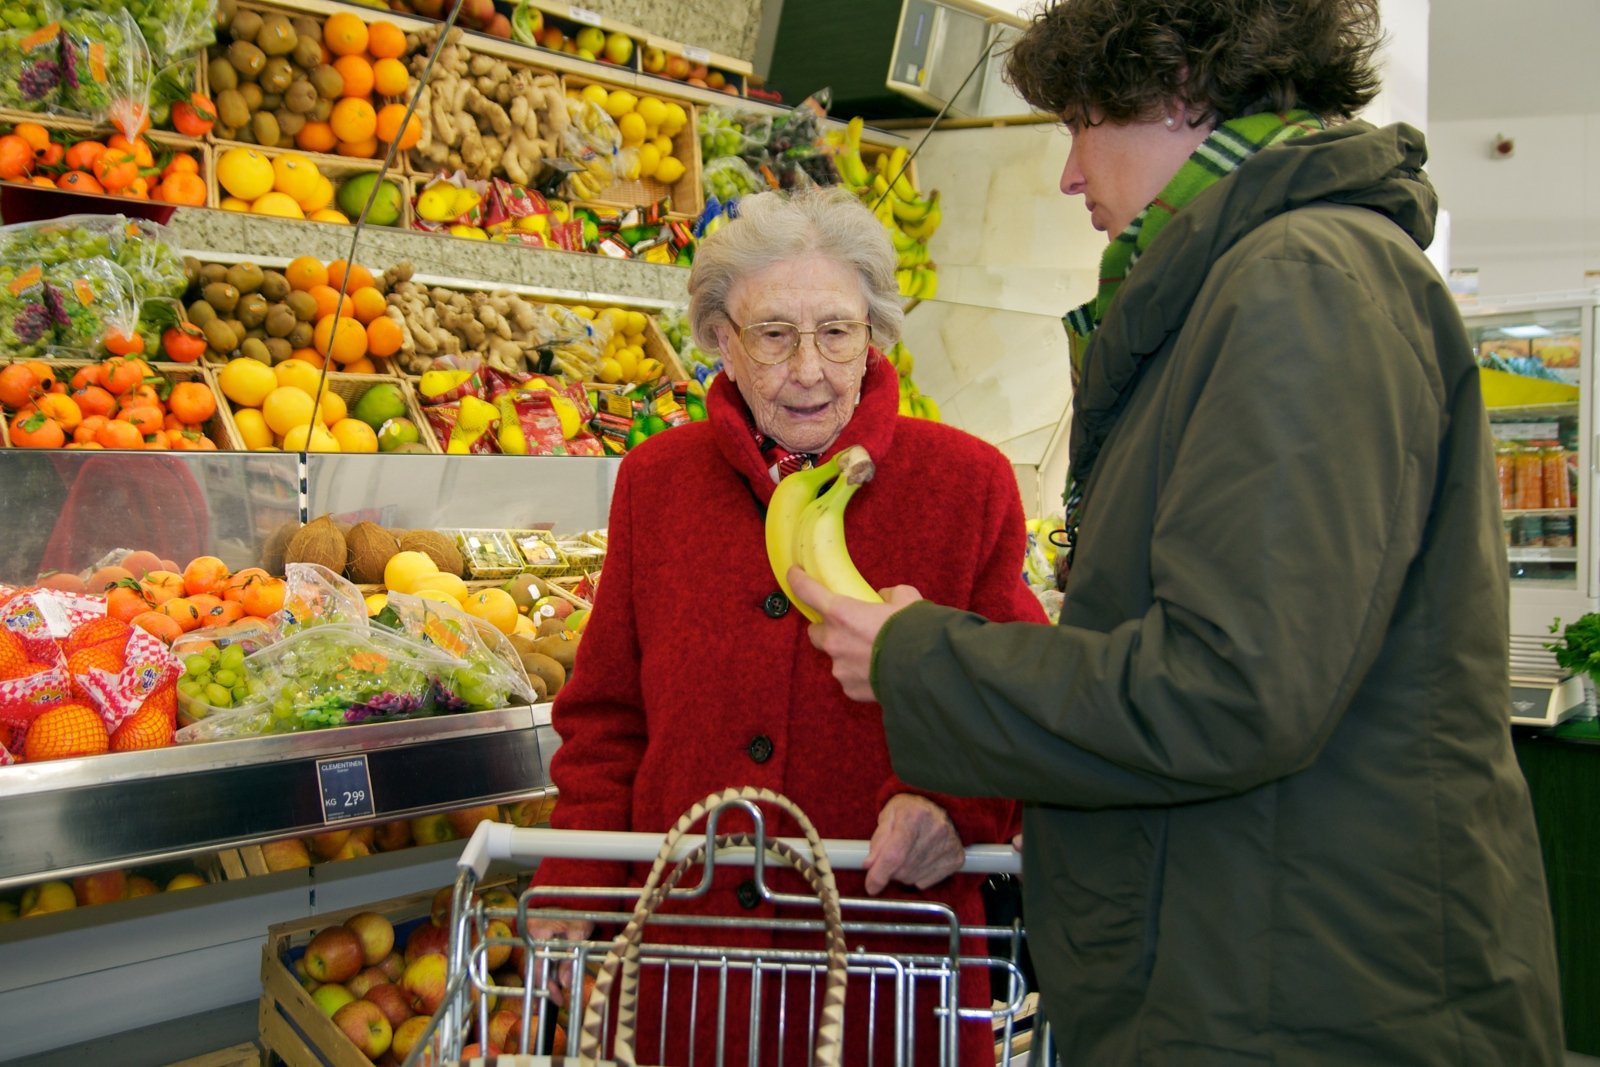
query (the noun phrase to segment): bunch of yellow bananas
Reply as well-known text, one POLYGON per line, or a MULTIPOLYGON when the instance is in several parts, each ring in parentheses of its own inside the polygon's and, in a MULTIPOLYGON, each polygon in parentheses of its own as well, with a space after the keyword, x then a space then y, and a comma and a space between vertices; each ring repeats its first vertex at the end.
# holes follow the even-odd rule
POLYGON ((568 93, 570 126, 563 134, 563 156, 583 166, 584 170, 570 174, 566 180, 566 188, 571 199, 594 200, 617 179, 614 164, 622 144, 621 134, 615 122, 604 110, 593 102, 568 93))
POLYGON ((897 279, 901 295, 918 299, 931 299, 937 294, 937 267, 930 259, 927 242, 943 221, 938 190, 923 198, 906 175, 907 149, 898 146, 892 153, 878 155, 870 168, 860 154, 861 118, 852 118, 839 138, 835 164, 845 185, 869 206, 889 232, 897 257, 897 279))
POLYGON ((899 380, 899 414, 937 422, 942 421, 940 408, 933 398, 921 392, 912 379, 913 359, 912 355, 902 342, 898 341, 884 355, 895 369, 899 380))
POLYGON ((856 491, 873 477, 875 467, 865 447, 850 445, 821 466, 792 473, 779 482, 766 511, 765 534, 769 563, 784 592, 805 617, 815 623, 821 616, 794 594, 787 577, 790 566, 796 565, 833 592, 872 602, 881 602, 881 597, 859 572, 847 549, 843 521, 845 508, 856 491))

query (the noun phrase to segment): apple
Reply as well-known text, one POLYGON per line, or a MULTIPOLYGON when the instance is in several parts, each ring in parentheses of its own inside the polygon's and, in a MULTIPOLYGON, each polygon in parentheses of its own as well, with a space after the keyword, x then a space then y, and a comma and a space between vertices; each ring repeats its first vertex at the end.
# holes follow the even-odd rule
POLYGON ((516 911, 518 902, 517 896, 511 891, 503 886, 496 886, 483 891, 478 897, 485 907, 499 910, 516 911))
POLYGON ((152 879, 144 876, 135 875, 128 878, 126 884, 126 897, 130 899, 158 894, 161 890, 152 879))
POLYGON ((692 75, 684 79, 685 84, 699 88, 709 88, 705 80, 699 77, 692 75))
POLYGON ((689 72, 689 77, 701 79, 703 81, 708 77, 709 69, 705 63, 694 63, 689 72))
POLYGON ((442 928, 447 928, 450 924, 451 910, 454 890, 452 886, 444 886, 436 892, 430 904, 430 919, 433 925, 442 928))
POLYGON ((338 1009, 332 1020, 368 1058, 374 1060, 381 1056, 389 1049, 393 1034, 390 1022, 377 1005, 365 1000, 356 1000, 338 1009))
POLYGON ((371 850, 368 845, 352 837, 345 842, 335 854, 329 857, 330 861, 336 861, 360 858, 371 855, 371 850))
POLYGON ((508 922, 496 918, 488 921, 485 925, 484 939, 486 943, 485 954, 485 961, 491 972, 507 962, 511 952, 514 932, 508 922))
POLYGON ((419 1013, 430 1014, 437 1011, 446 993, 448 976, 448 966, 444 954, 431 953, 420 957, 408 964, 400 984, 401 988, 407 995, 413 1009, 419 1013))
POLYGON ((453 840, 457 836, 445 815, 441 812, 410 819, 410 829, 413 840, 418 845, 428 845, 453 840))
POLYGON ((399 986, 392 983, 382 983, 367 990, 362 998, 376 1004, 393 1027, 397 1027, 414 1014, 406 994, 399 986))
POLYGON ((578 48, 596 55, 600 54, 604 49, 607 41, 605 31, 597 27, 591 26, 586 26, 576 32, 574 40, 578 48))
POLYGON ((445 955, 448 951, 449 934, 446 929, 425 924, 417 927, 408 938, 404 954, 405 961, 409 965, 421 957, 431 954, 445 955))
POLYGON ((370 967, 382 961, 394 948, 395 934, 392 923, 378 912, 366 911, 353 916, 345 921, 344 925, 357 935, 362 945, 365 964, 370 967))
POLYGON ((397 950, 391 952, 377 965, 387 977, 390 982, 398 982, 403 974, 405 966, 405 961, 402 953, 397 950))
POLYGON ((355 998, 364 998, 370 989, 379 985, 388 984, 392 981, 386 972, 379 966, 368 966, 344 983, 350 990, 355 998))
POLYGON ((317 933, 307 946, 304 957, 306 973, 320 982, 343 982, 355 977, 364 967, 364 957, 361 941, 354 932, 343 926, 331 926, 317 933))
POLYGON ((512 1011, 501 1009, 493 1013, 488 1020, 488 1032, 487 1043, 502 1050, 512 1048, 509 1038, 515 1028, 519 1028, 520 1015, 512 1011))
POLYGON ((191 872, 184 872, 173 877, 166 885, 165 891, 170 892, 179 890, 205 886, 207 883, 205 879, 199 875, 191 872))
POLYGON ((444 10, 444 0, 409 0, 416 14, 435 19, 442 18, 444 10))
POLYGON ((650 73, 662 73, 667 65, 667 55, 663 49, 655 46, 646 46, 641 57, 641 63, 644 70, 650 73))
POLYGON ((534 39, 537 40, 544 27, 543 18, 543 12, 537 9, 531 9, 528 21, 530 31, 534 39))
POLYGON ((294 959, 293 969, 299 984, 308 992, 314 993, 321 984, 306 972, 304 956, 294 959))
POLYGON ((707 75, 705 79, 709 88, 720 90, 724 88, 727 84, 726 76, 720 71, 712 70, 707 75))
POLYGON ((677 55, 669 55, 666 60, 664 70, 666 76, 675 80, 683 80, 689 76, 691 67, 687 59, 677 55))
POLYGON ((126 896, 127 880, 126 872, 121 870, 109 870, 74 878, 72 884, 78 906, 92 906, 122 899, 126 896))
POLYGON ((312 998, 328 1017, 332 1017, 340 1008, 358 999, 357 995, 345 985, 333 983, 319 985, 312 993, 312 998))
POLYGON ((313 860, 305 841, 299 839, 279 840, 261 845, 263 859, 269 871, 274 872, 313 866, 313 860))
POLYGON ((574 39, 568 38, 563 43, 561 50, 567 54, 577 55, 581 50, 578 48, 574 39))
POLYGON ((462 838, 469 838, 480 822, 496 822, 500 815, 499 805, 490 804, 452 811, 445 813, 450 825, 457 835, 462 838))
POLYGON ((412 842, 412 833, 410 823, 406 820, 395 820, 375 827, 374 844, 379 851, 392 851, 410 846, 412 842))
POLYGON ((413 1048, 432 1021, 428 1014, 419 1014, 409 1018, 394 1030, 391 1047, 391 1053, 399 1057, 402 1061, 408 1057, 413 1048))
POLYGON ((492 1044, 485 1048, 476 1041, 463 1047, 461 1056, 463 1061, 488 1056, 497 1056, 501 1054, 501 1050, 492 1044))
POLYGON ((604 48, 604 56, 620 66, 628 64, 634 53, 634 41, 624 33, 614 32, 605 37, 604 48))
POLYGON ((554 51, 561 51, 565 43, 565 35, 560 28, 553 26, 546 26, 537 34, 538 45, 554 51))
POLYGON ((364 826, 352 829, 350 840, 357 841, 371 849, 375 846, 376 826, 364 826))
POLYGON ((530 614, 541 614, 563 620, 573 612, 574 606, 570 601, 557 597, 546 597, 538 599, 533 605, 530 614))
POLYGON ((512 37, 512 27, 509 19, 503 14, 496 12, 485 27, 483 31, 489 35, 508 40, 512 37))
POLYGON ((334 858, 339 851, 349 839, 352 831, 347 829, 341 830, 327 831, 313 835, 309 839, 310 850, 318 859, 327 860, 334 858))

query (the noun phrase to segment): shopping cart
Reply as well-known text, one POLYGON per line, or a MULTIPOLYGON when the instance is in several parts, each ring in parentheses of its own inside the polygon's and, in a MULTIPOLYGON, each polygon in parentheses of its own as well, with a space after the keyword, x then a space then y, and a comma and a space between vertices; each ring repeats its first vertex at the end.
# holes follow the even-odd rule
MULTIPOLYGON (((1024 935, 1021 925, 961 927, 952 909, 938 902, 839 897, 831 869, 860 869, 868 842, 819 839, 802 813, 783 797, 765 790, 735 789, 706 798, 665 835, 521 829, 486 822, 478 827, 461 857, 452 900, 448 988, 439 1010, 404 1060, 406 1067, 433 1067, 474 1062, 468 1046, 491 1032, 491 998, 510 1004, 518 1015, 495 1067, 540 1067, 547 1064, 663 1064, 671 1035, 682 1052, 685 1026, 690 1067, 733 1067, 722 1026, 730 1019, 749 1029, 749 1063, 839 1064, 847 1034, 858 1028, 849 1067, 901 1067, 915 1063, 956 1064, 959 1027, 983 1026, 993 1035, 997 1065, 1054 1064, 1046 1026, 1038 1026, 1019 962, 1024 935), (654 863, 644 887, 530 887, 515 904, 473 898, 493 859, 528 864, 545 856, 654 863), (663 902, 705 895, 718 864, 752 866, 754 888, 769 902, 821 911, 818 919, 657 913, 663 902), (622 931, 612 940, 539 940, 525 935, 533 922, 582 920, 622 931), (572 1005, 563 1041, 549 987, 566 964, 571 987, 583 984, 573 976, 595 976, 587 1010, 572 1005), (711 944, 718 930, 805 934, 818 948, 756 947, 711 944), (999 997, 989 1009, 959 1005, 959 976, 979 969, 999 997), (647 971, 661 1003, 658 1033, 639 1035, 640 989, 647 971), (805 838, 769 838, 760 803, 787 811, 804 830, 805 838), (779 892, 766 884, 766 871, 777 865, 800 873, 813 894, 779 892), (719 834, 718 821, 735 810, 749 818, 752 832, 719 834), (499 961, 518 948, 522 957, 514 985, 499 961), (631 912, 601 902, 632 898, 631 912), (575 901, 595 899, 595 910, 574 910, 575 901), (682 941, 671 938, 669 927, 684 927, 682 941), (687 833, 704 817, 704 835, 687 833), (698 870, 697 885, 679 885, 698 870), (540 906, 558 896, 563 908, 540 906), (657 932, 644 942, 646 924, 657 932)), ((968 848, 965 872, 1006 875, 1018 870, 1018 857, 1008 845, 968 848)))

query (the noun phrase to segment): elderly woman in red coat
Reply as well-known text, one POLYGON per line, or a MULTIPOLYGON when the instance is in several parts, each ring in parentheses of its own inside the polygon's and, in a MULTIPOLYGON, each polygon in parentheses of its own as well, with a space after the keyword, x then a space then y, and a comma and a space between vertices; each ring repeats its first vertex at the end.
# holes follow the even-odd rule
MULTIPOLYGON (((552 719, 563 741, 549 768, 561 796, 551 823, 565 829, 664 831, 693 803, 722 787, 769 787, 797 801, 825 837, 871 839, 864 872, 838 872, 840 892, 945 901, 965 926, 983 922, 979 876, 958 874, 964 844, 1008 841, 1015 810, 1008 800, 947 797, 908 786, 893 774, 877 709, 847 699, 772 574, 765 551, 764 510, 781 475, 852 445, 864 445, 877 465, 876 477, 852 500, 845 520, 852 559, 873 586, 914 585, 930 598, 997 620, 1041 620, 1043 611, 1023 582, 1024 520, 1012 467, 996 449, 952 427, 900 416, 897 374, 878 350, 897 339, 902 320, 891 244, 870 212, 842 191, 746 197, 738 218, 702 244, 688 286, 696 342, 723 355, 723 370, 707 392, 707 420, 651 438, 622 462, 612 501, 605 575, 573 676, 556 700, 552 719)), ((645 872, 620 863, 546 859, 534 880, 543 886, 639 884, 645 872)), ((744 880, 750 870, 719 868, 715 889, 694 910, 764 921, 776 913, 744 880)), ((853 985, 847 1005, 845 1063, 865 1063, 866 1004, 853 985)), ((747 1063, 744 1004, 730 996, 724 1039, 727 1063, 747 1063)), ((988 1025, 963 1022, 961 1063, 994 1062, 988 1025)), ((988 975, 973 967, 963 977, 962 1003, 988 1006, 988 975)), ((667 1063, 687 1062, 688 1021, 672 1015, 667 1063)), ((918 1018, 916 1062, 933 1062, 937 1041, 932 1018, 918 1018)), ((656 1063, 657 1033, 646 1018, 639 1032, 642 1062, 656 1063)), ((715 1016, 695 1029, 698 1063, 707 1063, 715 1016)), ((886 1044, 893 1028, 879 1012, 876 1063, 893 1063, 886 1044)), ((737 935, 742 944, 762 944, 765 936, 746 927, 737 935)), ((768 1063, 776 1060, 773 1039, 755 1035, 768 1063)), ((679 925, 655 936, 680 942, 691 931, 679 925)), ((803 1048, 785 1052, 784 1063, 807 1064, 803 1048)), ((795 834, 793 825, 769 819, 769 832, 795 834)))

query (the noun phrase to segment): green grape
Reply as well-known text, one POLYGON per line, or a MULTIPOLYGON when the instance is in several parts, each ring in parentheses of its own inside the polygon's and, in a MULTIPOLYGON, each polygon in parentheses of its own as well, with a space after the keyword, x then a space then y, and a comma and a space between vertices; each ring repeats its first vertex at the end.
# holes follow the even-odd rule
POLYGON ((221 651, 214 646, 204 650, 203 655, 207 658, 210 663, 215 664, 220 661, 221 651))
POLYGON ((238 645, 230 645, 222 650, 219 656, 219 663, 223 668, 236 671, 244 665, 245 656, 243 648, 238 645))
POLYGON ((190 700, 203 700, 205 693, 205 684, 189 677, 184 677, 178 681, 177 686, 178 691, 190 700))
POLYGON ((213 673, 212 680, 217 684, 230 689, 234 687, 238 682, 238 676, 235 671, 227 669, 220 668, 213 673))
POLYGON ((236 704, 242 703, 248 700, 249 694, 248 687, 241 684, 232 687, 232 696, 236 704))
POLYGON ((196 678, 204 677, 210 667, 210 661, 201 655, 190 655, 184 659, 185 672, 188 676, 196 678))
POLYGON ((274 703, 271 710, 273 715, 277 719, 282 720, 287 719, 293 715, 294 711, 294 705, 286 699, 281 699, 274 703))
POLYGON ((231 707, 233 703, 233 697, 231 691, 216 683, 207 684, 205 691, 207 702, 218 707, 231 707))

